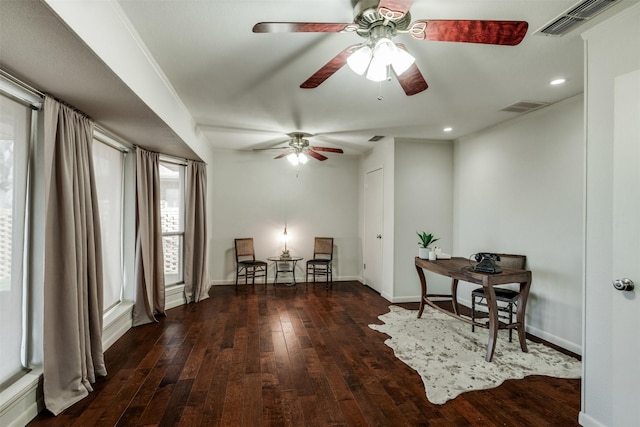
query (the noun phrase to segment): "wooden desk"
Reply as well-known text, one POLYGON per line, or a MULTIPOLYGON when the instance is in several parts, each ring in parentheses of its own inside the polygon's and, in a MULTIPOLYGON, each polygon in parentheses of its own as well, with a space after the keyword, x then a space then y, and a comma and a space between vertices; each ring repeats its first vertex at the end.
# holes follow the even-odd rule
POLYGON ((525 333, 525 317, 526 307, 531 281, 531 272, 527 270, 516 270, 504 268, 502 273, 492 274, 472 271, 468 258, 455 257, 445 260, 430 261, 415 257, 415 264, 421 284, 421 297, 418 318, 422 315, 425 304, 470 324, 489 329, 489 336, 485 360, 491 362, 494 354, 496 343, 498 328, 517 328, 520 345, 523 352, 527 352, 525 333), (457 294, 458 280, 483 285, 489 310, 489 324, 472 322, 470 318, 461 316, 458 309, 457 294), (494 285, 520 283, 520 294, 517 306, 516 322, 509 325, 501 325, 498 321, 498 316, 494 285), (429 271, 452 278, 451 295, 428 294, 424 270, 429 271), (434 297, 448 297, 452 298, 453 313, 440 307, 428 298, 434 297))

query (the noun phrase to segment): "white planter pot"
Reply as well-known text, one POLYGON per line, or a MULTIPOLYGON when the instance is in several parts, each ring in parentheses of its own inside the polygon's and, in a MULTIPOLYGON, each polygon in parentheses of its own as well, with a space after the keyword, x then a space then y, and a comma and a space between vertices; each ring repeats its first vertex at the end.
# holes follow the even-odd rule
POLYGON ((428 259, 429 257, 429 253, 430 249, 428 248, 419 247, 418 256, 419 258, 424 259, 428 259))

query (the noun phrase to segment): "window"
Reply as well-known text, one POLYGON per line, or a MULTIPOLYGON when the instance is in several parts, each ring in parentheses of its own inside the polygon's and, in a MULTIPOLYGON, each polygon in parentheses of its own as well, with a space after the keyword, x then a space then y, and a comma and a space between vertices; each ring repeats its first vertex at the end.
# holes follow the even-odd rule
POLYGON ((12 379, 23 372, 25 367, 23 349, 24 334, 27 328, 23 320, 24 302, 26 297, 23 267, 26 263, 24 254, 25 226, 27 191, 28 155, 31 136, 31 108, 0 95, 0 326, 0 341, 2 348, 0 352, 0 389, 12 379))
POLYGON ((125 152, 95 139, 93 145, 93 158, 99 209, 102 240, 103 262, 103 280, 104 312, 108 311, 122 301, 123 285, 123 214, 124 166, 125 152))
POLYGON ((165 286, 183 283, 183 258, 184 252, 183 248, 184 236, 184 214, 185 200, 184 191, 185 185, 185 165, 161 161, 159 167, 161 198, 161 219, 163 238, 164 266, 165 286))

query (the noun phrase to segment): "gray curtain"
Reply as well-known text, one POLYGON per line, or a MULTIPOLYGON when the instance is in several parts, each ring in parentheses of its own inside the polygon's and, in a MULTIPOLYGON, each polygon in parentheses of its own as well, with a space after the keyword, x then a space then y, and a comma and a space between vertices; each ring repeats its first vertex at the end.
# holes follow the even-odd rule
POLYGON ((160 204, 159 154, 137 148, 136 179, 136 262, 135 266, 136 286, 136 298, 133 314, 133 326, 156 322, 156 315, 165 315, 165 299, 164 264, 160 204))
POLYGON ((47 97, 44 104, 45 123, 44 127, 46 190, 45 200, 46 212, 44 267, 44 308, 43 343, 44 399, 46 408, 56 415, 84 397, 91 391, 97 376, 106 376, 102 345, 103 307, 102 260, 100 226, 93 167, 92 152, 93 122, 82 114, 47 97))
POLYGON ((207 233, 206 210, 206 195, 207 187, 206 164, 202 162, 188 161, 187 165, 186 182, 185 231, 184 279, 185 283, 185 294, 187 303, 196 302, 208 298, 209 287, 207 269, 207 233))

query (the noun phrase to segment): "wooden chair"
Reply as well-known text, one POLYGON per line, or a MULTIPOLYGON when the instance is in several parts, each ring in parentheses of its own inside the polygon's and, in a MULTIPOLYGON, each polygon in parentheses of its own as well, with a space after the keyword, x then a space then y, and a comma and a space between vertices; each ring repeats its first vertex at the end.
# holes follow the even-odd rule
POLYGON ((245 292, 247 291, 248 278, 251 277, 251 284, 255 286, 255 277, 264 277, 264 285, 267 286, 267 270, 268 266, 267 262, 255 259, 255 253, 254 249, 253 238, 237 238, 235 241, 236 265, 236 279, 235 284, 237 289, 239 278, 244 276, 245 292))
MULTIPOLYGON (((520 293, 511 289, 499 287, 495 287, 496 303, 498 311, 498 320, 503 320, 508 321, 508 325, 513 324, 513 317, 514 309, 517 309, 517 304, 520 293)), ((519 270, 525 270, 526 256, 522 255, 504 254, 497 254, 501 259, 496 263, 505 268, 519 270)), ((480 306, 487 307, 487 303, 486 296, 482 287, 473 290, 471 294, 472 299, 471 316, 472 321, 474 322, 478 314, 483 313, 476 310, 476 306, 480 306)), ((512 336, 513 328, 509 328, 509 342, 512 342, 512 336)), ((475 331, 475 327, 472 322, 472 331, 475 331)))
POLYGON ((310 273, 313 277, 313 282, 315 285, 317 276, 324 276, 326 279, 326 283, 327 289, 332 286, 332 268, 333 246, 333 238, 325 237, 316 237, 314 241, 314 248, 313 259, 308 260, 306 263, 306 277, 305 281, 308 287, 310 273))

